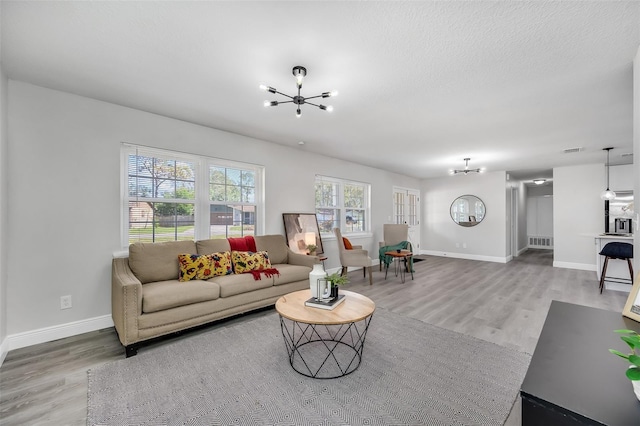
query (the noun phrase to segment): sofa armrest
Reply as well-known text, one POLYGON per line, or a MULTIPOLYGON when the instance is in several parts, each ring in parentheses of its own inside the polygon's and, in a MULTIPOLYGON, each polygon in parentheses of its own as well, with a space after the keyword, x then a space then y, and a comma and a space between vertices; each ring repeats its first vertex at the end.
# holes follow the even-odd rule
POLYGON ((130 345, 138 341, 138 318, 142 313, 142 285, 129 267, 128 258, 114 258, 112 262, 112 316, 119 339, 124 346, 130 345))
POLYGON ((313 265, 320 263, 319 257, 315 256, 305 255, 293 252, 287 246, 288 254, 288 263, 294 265, 309 266, 307 267, 313 268, 313 265))

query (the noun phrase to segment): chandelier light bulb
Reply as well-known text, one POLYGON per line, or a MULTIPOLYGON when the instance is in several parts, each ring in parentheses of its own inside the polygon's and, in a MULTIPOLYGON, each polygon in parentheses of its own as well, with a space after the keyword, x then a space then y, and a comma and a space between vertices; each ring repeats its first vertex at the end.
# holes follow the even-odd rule
POLYGON ((338 91, 336 90, 329 92, 325 92, 321 94, 322 98, 333 97, 338 95, 338 91))
POLYGON ((333 110, 333 106, 327 106, 326 109, 328 112, 332 112, 333 110))
POLYGON ((299 118, 301 115, 301 111, 299 107, 296 112, 296 118, 299 118))
POLYGON ((301 88, 303 79, 305 77, 307 72, 305 67, 299 66, 295 66, 292 71, 294 76, 295 76, 298 88, 301 88))
POLYGON ((610 201, 616 198, 616 194, 615 192, 608 189, 607 189, 600 194, 601 199, 610 201))
POLYGON ((262 91, 267 91, 271 93, 276 93, 276 89, 269 86, 267 86, 263 84, 261 84, 260 86, 259 84, 259 89, 264 90, 262 91))

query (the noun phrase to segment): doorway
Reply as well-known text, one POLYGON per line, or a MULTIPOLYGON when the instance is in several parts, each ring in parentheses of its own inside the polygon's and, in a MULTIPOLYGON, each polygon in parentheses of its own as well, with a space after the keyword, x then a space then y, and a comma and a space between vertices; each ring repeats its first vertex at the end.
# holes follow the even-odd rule
POLYGON ((415 253, 419 254, 420 248, 420 191, 414 189, 395 187, 393 189, 393 210, 394 214, 392 218, 392 223, 399 224, 406 224, 409 226, 408 231, 408 239, 412 246, 415 253))

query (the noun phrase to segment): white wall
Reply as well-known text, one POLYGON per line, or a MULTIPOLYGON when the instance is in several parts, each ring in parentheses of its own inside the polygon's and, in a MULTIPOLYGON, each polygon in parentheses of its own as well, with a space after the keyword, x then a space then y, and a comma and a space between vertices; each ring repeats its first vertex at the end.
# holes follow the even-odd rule
POLYGON ((8 82, 3 69, 1 61, 0 64, 0 363, 1 365, 8 350, 5 346, 7 331, 7 271, 6 267, 7 251, 7 243, 6 239, 7 221, 6 207, 7 203, 7 147, 8 143, 7 128, 7 91, 8 82))
POLYGON ((528 197, 537 197, 549 195, 553 195, 553 185, 551 184, 546 184, 548 185, 536 186, 532 186, 528 187, 527 196, 528 197))
POLYGON ((474 174, 424 180, 422 186, 423 199, 422 208, 422 253, 445 256, 501 262, 506 262, 506 213, 507 209, 505 193, 506 172, 491 172, 493 173, 474 174), (461 227, 451 220, 450 211, 451 203, 458 197, 466 194, 474 195, 482 199, 486 207, 486 218, 479 224, 473 227, 461 227))
MULTIPOLYGON (((418 180, 388 172, 306 152, 302 149, 286 147, 177 120, 15 81, 9 79, 8 146, 8 172, 12 182, 8 190, 7 214, 11 226, 7 231, 8 271, 6 312, 7 331, 12 349, 52 335, 50 328, 99 320, 91 324, 97 328, 110 318, 110 271, 112 254, 120 248, 120 143, 126 142, 264 165, 266 170, 266 223, 264 233, 284 233, 281 213, 286 212, 314 212, 314 175, 321 174, 371 183, 372 187, 372 214, 373 234, 356 242, 375 252, 386 217, 392 214, 392 186, 420 187, 418 180), (73 309, 60 310, 59 296, 68 294, 73 296, 73 309)), ((327 269, 339 265, 334 241, 326 241, 327 269)))
POLYGON ((527 229, 527 202, 528 192, 529 188, 523 182, 519 182, 518 201, 518 255, 526 250, 528 246, 527 229))
MULTIPOLYGON (((633 86, 634 90, 633 97, 633 140, 634 162, 636 165, 640 164, 640 159, 637 163, 635 160, 640 154, 640 47, 639 47, 634 60, 633 67, 633 86)), ((635 218, 634 241, 634 245, 636 249, 640 248, 640 208, 635 206, 635 218)), ((640 197, 640 166, 635 166, 633 174, 633 183, 634 197, 640 197)), ((640 255, 634 256, 634 271, 640 271, 640 255)))
POLYGON ((528 187, 527 198, 527 234, 534 236, 553 236, 553 211, 552 207, 553 201, 553 187, 551 183, 546 185, 528 187))
POLYGON ((594 237, 604 231, 604 206, 600 196, 601 189, 606 183, 604 163, 586 165, 555 168, 553 173, 554 179, 553 216, 554 238, 554 266, 595 271, 595 242, 594 237))
MULTIPOLYGON (((627 165, 622 165, 610 166, 610 189, 614 191, 624 191, 633 190, 634 180, 633 182, 634 171, 634 167, 632 163, 627 165)), ((606 179, 601 186, 605 189, 606 183, 606 179)), ((604 209, 604 203, 603 206, 604 209)))
POLYGON ((553 237, 553 198, 549 195, 545 196, 529 196, 527 199, 527 234, 530 236, 553 237))

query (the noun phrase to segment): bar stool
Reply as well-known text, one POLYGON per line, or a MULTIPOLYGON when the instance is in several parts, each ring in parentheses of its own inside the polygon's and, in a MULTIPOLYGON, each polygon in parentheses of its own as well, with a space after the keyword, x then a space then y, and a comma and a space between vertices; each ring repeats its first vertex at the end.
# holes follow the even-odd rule
MULTIPOLYGON (((633 282, 633 267, 630 259, 633 259, 633 245, 629 243, 615 242, 610 242, 605 245, 599 254, 605 256, 605 258, 600 281, 600 293, 602 293, 604 286, 605 276, 609 259, 618 259, 627 261, 631 279, 630 281, 633 282)), ((609 281, 613 281, 616 279, 609 279, 609 281)))

